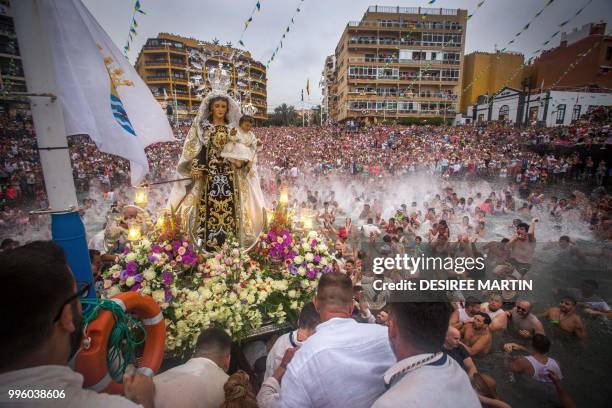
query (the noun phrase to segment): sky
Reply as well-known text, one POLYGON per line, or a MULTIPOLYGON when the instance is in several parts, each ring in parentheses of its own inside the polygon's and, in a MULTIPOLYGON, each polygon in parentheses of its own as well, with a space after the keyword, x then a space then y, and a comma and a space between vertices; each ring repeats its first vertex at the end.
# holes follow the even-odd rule
MULTIPOLYGON (((283 45, 268 70, 268 110, 282 103, 299 106, 301 89, 305 88, 307 79, 310 79, 311 96, 305 95, 306 102, 320 104, 321 93, 319 85, 325 57, 332 54, 348 21, 360 21, 369 5, 412 7, 466 8, 473 16, 467 23, 465 54, 475 51, 491 51, 503 48, 526 23, 545 5, 548 0, 488 0, 479 8, 475 7, 481 0, 437 0, 430 6, 428 0, 392 1, 334 0, 261 0, 261 12, 256 12, 243 38, 246 47, 255 59, 265 64, 278 44, 297 7, 301 5, 283 45)), ((139 0, 146 15, 137 13, 138 33, 131 45, 129 60, 134 63, 140 50, 148 38, 156 37, 159 32, 167 32, 206 41, 216 38, 223 43, 232 42, 236 47, 244 26, 257 0, 139 0)), ((572 17, 588 0, 555 0, 508 49, 531 56, 549 36, 558 30, 559 23, 572 17)), ((134 0, 82 0, 120 49, 125 45, 132 16, 134 0)), ((566 32, 591 22, 606 21, 610 33, 612 24, 612 0, 591 0, 590 4, 562 30, 566 32)), ((559 35, 547 47, 559 45, 559 35)))

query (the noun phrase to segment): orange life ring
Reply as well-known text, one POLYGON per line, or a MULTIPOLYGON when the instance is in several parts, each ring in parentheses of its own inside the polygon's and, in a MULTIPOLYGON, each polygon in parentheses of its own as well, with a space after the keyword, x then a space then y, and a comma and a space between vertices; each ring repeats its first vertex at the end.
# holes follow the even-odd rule
MULTIPOLYGON (((83 386, 98 392, 113 394, 123 394, 123 384, 112 379, 107 368, 107 350, 109 338, 115 322, 114 315, 110 311, 102 310, 97 318, 87 326, 84 342, 76 357, 75 370, 84 376, 83 386)), ((146 339, 143 357, 138 372, 152 377, 159 369, 163 360, 165 336, 165 322, 160 307, 151 297, 141 295, 135 292, 125 292, 117 295, 111 299, 119 305, 126 312, 134 315, 143 322, 146 332, 146 339)))

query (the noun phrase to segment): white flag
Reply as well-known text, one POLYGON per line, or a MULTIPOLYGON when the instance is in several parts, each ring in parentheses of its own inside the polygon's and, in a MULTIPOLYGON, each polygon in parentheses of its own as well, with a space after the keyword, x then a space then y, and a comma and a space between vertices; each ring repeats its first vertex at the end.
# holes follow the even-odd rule
POLYGON ((120 156, 130 161, 132 185, 137 185, 150 170, 144 148, 150 144, 174 140, 171 128, 161 106, 154 98, 149 88, 80 0, 43 0, 39 2, 42 28, 47 36, 57 79, 58 92, 63 108, 67 135, 88 134, 101 151, 120 156))

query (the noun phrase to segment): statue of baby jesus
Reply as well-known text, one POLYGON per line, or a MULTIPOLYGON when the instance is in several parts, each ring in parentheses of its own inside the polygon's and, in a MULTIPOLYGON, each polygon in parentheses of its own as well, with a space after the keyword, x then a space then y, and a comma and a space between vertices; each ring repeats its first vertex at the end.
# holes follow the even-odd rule
POLYGON ((239 127, 234 129, 230 133, 230 137, 223 150, 220 155, 228 160, 237 168, 248 166, 253 162, 257 151, 261 143, 259 141, 251 130, 254 120, 251 116, 244 115, 239 119, 239 127))

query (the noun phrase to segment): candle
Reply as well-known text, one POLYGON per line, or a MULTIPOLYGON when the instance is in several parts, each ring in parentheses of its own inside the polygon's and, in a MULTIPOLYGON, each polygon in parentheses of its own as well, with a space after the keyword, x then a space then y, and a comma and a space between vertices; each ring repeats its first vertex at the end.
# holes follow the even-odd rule
POLYGON ((279 200, 280 204, 285 206, 288 204, 289 200, 289 195, 287 190, 285 189, 284 189, 280 191, 280 193, 279 200))
POLYGON ((146 208, 148 203, 148 191, 147 187, 137 187, 135 190, 135 194, 134 201, 135 205, 136 205, 142 208, 146 208))
POLYGON ((302 219, 303 224, 303 228, 306 230, 311 230, 313 227, 313 220, 311 216, 303 216, 302 219))
POLYGON ((269 226, 271 224, 274 218, 274 211, 272 210, 266 209, 267 222, 269 226))
POLYGON ((128 224, 128 233, 127 237, 128 241, 138 241, 142 238, 141 235, 141 225, 136 223, 132 223, 128 224))

